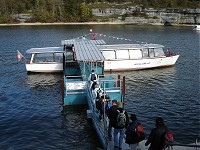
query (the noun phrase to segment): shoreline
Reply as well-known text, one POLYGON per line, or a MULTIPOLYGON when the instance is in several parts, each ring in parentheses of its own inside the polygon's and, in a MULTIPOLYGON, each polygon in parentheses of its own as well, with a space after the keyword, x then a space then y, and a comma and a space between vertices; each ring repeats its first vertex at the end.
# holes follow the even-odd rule
MULTIPOLYGON (((15 23, 9 24, 0 24, 0 26, 38 26, 47 25, 45 26, 50 25, 145 25, 143 26, 147 25, 162 26, 164 26, 164 24, 160 23, 139 23, 123 22, 70 22, 66 23, 62 22, 58 23, 54 22, 56 23, 43 23, 37 22, 35 23, 19 23, 13 24, 15 23)), ((173 24, 170 26, 192 26, 194 25, 182 24, 173 24)))

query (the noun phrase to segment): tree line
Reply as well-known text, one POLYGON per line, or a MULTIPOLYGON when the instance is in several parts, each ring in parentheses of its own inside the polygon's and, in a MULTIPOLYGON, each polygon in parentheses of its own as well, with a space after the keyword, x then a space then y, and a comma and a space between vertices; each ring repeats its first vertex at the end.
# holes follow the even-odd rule
POLYGON ((93 5, 94 3, 96 8, 97 7, 98 7, 96 4, 105 3, 112 3, 113 5, 117 3, 121 4, 130 3, 130 6, 137 5, 142 5, 146 8, 150 7, 157 8, 181 8, 179 7, 185 8, 189 8, 200 7, 200 0, 0 0, 0 23, 15 23, 19 22, 16 18, 16 14, 22 14, 22 13, 32 15, 28 22, 44 22, 48 23, 55 22, 79 22, 92 21, 96 21, 95 17, 93 16, 92 15, 91 10, 95 6, 93 5))

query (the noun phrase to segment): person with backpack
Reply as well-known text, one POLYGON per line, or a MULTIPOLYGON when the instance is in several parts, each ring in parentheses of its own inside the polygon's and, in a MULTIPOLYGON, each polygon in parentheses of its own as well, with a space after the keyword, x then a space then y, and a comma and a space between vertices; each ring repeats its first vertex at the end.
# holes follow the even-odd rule
POLYGON ((108 107, 110 107, 110 96, 106 94, 107 95, 102 95, 100 99, 96 102, 96 108, 100 111, 100 115, 103 117, 104 117, 104 113, 107 113, 108 107))
POLYGON ((90 75, 89 74, 88 80, 90 84, 90 89, 93 90, 94 90, 96 85, 98 85, 97 78, 97 74, 94 73, 94 71, 93 69, 90 75))
POLYGON ((114 126, 114 120, 113 115, 114 117, 116 110, 117 112, 118 105, 117 104, 117 100, 112 100, 112 105, 107 111, 107 115, 109 119, 108 132, 108 138, 111 142, 112 138, 112 129, 114 126))
POLYGON ((155 125, 156 127, 152 129, 147 141, 145 144, 145 146, 148 146, 150 144, 149 150, 163 150, 165 145, 165 134, 168 130, 168 129, 165 125, 162 117, 157 117, 155 121, 155 125))
POLYGON ((114 130, 114 149, 120 150, 122 149, 122 145, 125 132, 126 129, 129 123, 129 119, 128 114, 123 108, 123 104, 122 102, 118 102, 118 108, 115 112, 113 116, 114 118, 114 126, 113 124, 114 130), (118 135, 119 133, 119 137, 118 135))
POLYGON ((89 76, 88 81, 96 82, 97 80, 97 74, 94 73, 94 70, 92 70, 91 74, 89 76))
POLYGON ((139 147, 139 142, 143 140, 144 140, 145 136, 144 129, 140 122, 137 120, 137 116, 135 114, 131 114, 130 118, 132 122, 130 122, 127 128, 125 133, 126 135, 125 143, 129 144, 129 147, 133 150, 137 150, 139 147))

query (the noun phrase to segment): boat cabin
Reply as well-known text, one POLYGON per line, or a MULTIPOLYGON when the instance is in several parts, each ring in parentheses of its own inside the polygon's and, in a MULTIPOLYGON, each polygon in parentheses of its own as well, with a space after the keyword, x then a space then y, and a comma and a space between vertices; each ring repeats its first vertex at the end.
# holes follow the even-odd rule
POLYGON ((120 45, 103 45, 99 46, 99 48, 106 60, 112 60, 119 59, 117 60, 126 59, 136 59, 151 58, 165 56, 163 49, 164 46, 157 44, 122 44, 120 45))
POLYGON ((45 47, 41 48, 31 48, 25 52, 31 54, 31 56, 30 60, 25 63, 27 72, 33 72, 44 73, 63 72, 63 58, 64 52, 62 47, 45 47))
POLYGON ((63 47, 45 47, 43 48, 32 48, 26 51, 26 53, 28 53, 32 54, 30 61, 30 65, 32 63, 45 63, 49 62, 53 63, 54 62, 58 62, 62 63, 63 61, 63 47))

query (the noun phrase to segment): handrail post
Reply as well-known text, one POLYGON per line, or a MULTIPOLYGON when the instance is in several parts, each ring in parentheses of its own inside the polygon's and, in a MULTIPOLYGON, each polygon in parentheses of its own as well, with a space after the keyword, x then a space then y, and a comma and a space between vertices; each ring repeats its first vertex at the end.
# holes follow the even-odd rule
POLYGON ((122 90, 122 94, 125 95, 125 76, 123 76, 123 84, 122 82, 123 85, 122 90))
POLYGON ((120 87, 120 75, 118 75, 117 86, 118 87, 120 87))
POLYGON ((62 95, 62 105, 64 108, 64 76, 62 80, 61 79, 61 83, 62 95))

